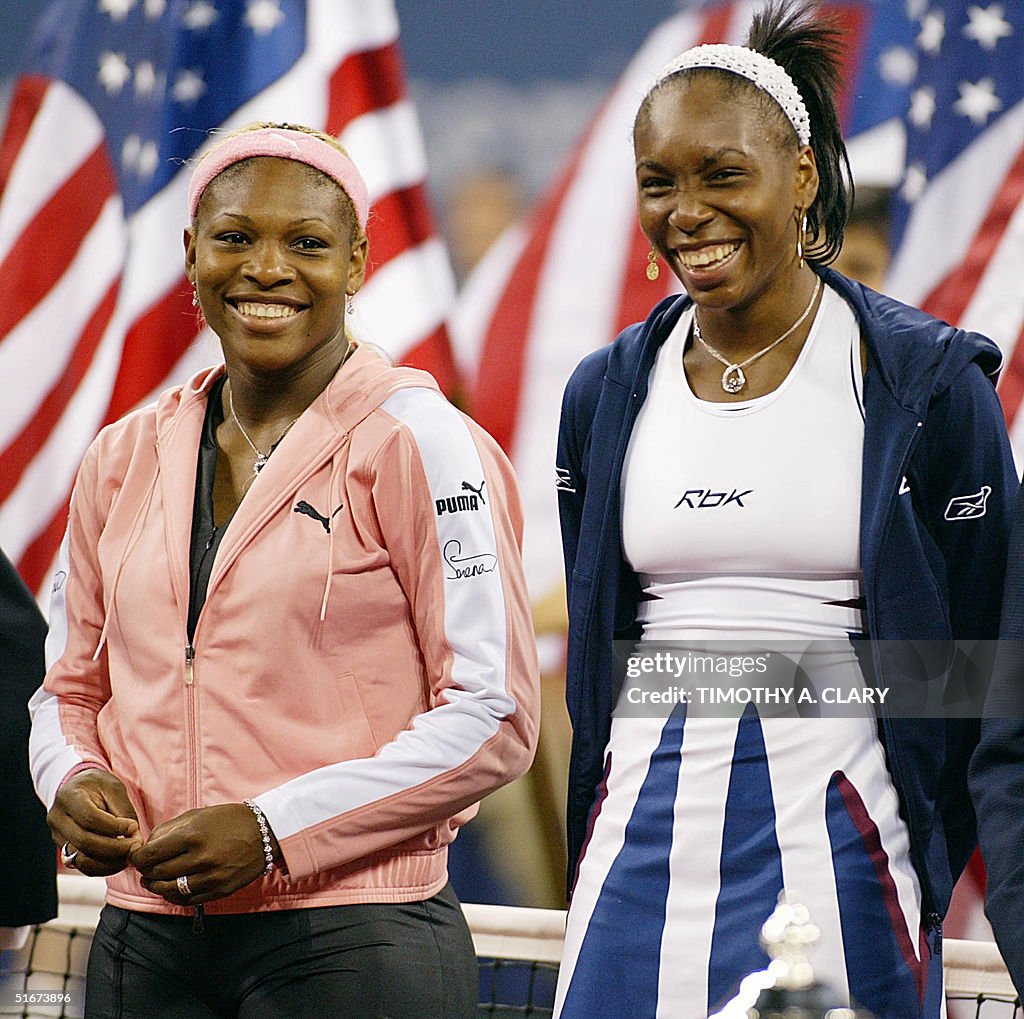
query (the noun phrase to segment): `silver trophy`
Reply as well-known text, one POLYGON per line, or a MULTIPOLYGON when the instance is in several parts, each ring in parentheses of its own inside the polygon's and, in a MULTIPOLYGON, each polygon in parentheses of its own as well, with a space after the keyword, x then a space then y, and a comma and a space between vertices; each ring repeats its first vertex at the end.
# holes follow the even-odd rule
POLYGON ((750 974, 742 980, 737 994, 718 1012, 708 1019, 873 1019, 871 1012, 839 1003, 839 995, 832 989, 816 980, 807 952, 820 938, 820 929, 812 922, 809 912, 794 893, 783 890, 779 895, 778 904, 761 929, 760 942, 771 959, 767 968, 750 974))

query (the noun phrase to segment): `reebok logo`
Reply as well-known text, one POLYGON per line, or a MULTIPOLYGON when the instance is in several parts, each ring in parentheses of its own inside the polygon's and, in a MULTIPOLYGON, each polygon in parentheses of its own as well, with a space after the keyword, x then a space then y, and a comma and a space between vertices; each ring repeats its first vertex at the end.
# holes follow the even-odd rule
POLYGON ((556 466, 555 471, 555 484, 556 490, 575 494, 577 490, 573 485, 572 477, 568 469, 556 466))
POLYGON ((984 484, 978 493, 955 497, 951 499, 945 511, 944 518, 948 521, 958 521, 981 518, 987 513, 987 500, 992 490, 990 486, 984 484))
POLYGON ((741 508, 746 508, 742 498, 753 493, 751 489, 741 491, 734 489, 730 492, 699 489, 691 489, 685 491, 673 508, 684 506, 691 509, 699 509, 723 507, 733 504, 741 508))

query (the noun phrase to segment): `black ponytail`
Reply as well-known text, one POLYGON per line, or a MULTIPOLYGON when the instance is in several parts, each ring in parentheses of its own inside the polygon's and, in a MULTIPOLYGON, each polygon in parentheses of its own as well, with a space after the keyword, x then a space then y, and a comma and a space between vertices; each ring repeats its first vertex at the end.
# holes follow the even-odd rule
POLYGON ((853 198, 853 184, 848 157, 840 126, 835 97, 840 83, 840 56, 843 46, 841 29, 804 0, 769 0, 753 19, 745 45, 772 59, 786 70, 803 98, 810 119, 811 141, 819 176, 818 194, 807 212, 807 223, 811 240, 805 251, 807 259, 825 264, 833 260, 840 250, 853 198))

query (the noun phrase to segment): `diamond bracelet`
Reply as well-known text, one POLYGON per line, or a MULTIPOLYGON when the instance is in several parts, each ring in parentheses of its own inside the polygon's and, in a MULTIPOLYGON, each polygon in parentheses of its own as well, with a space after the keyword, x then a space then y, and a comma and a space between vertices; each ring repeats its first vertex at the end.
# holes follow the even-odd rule
POLYGON ((257 804, 250 799, 246 799, 242 801, 254 814, 258 823, 261 835, 264 855, 266 862, 264 873, 269 874, 273 871, 275 864, 273 856, 269 826, 265 814, 257 804))

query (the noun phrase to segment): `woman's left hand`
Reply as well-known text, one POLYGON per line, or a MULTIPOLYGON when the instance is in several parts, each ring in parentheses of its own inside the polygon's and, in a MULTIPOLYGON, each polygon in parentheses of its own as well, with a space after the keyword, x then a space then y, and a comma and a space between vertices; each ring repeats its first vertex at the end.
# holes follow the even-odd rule
MULTIPOLYGON (((191 810, 154 828, 145 844, 131 854, 130 861, 141 873, 143 886, 176 905, 195 905, 227 896, 263 875, 266 863, 260 829, 253 810, 241 802, 191 810), (184 895, 178 879, 183 877, 189 894, 184 895)), ((277 855, 276 840, 272 840, 277 855)))

